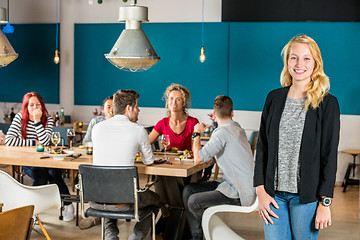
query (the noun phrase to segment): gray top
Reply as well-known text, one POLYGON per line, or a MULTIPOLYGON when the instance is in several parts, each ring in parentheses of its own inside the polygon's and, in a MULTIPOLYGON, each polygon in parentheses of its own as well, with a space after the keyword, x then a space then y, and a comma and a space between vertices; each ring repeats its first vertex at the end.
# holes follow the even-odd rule
POLYGON ((283 191, 291 193, 299 193, 300 179, 300 150, 302 135, 304 127, 306 113, 304 105, 306 98, 294 99, 287 97, 281 118, 279 128, 279 138, 278 161, 275 177, 275 190, 279 191, 283 191))
POLYGON ((255 200, 255 189, 252 184, 253 180, 254 165, 254 161, 249 143, 248 142, 245 132, 236 121, 230 120, 225 122, 216 129, 214 131, 210 139, 199 152, 200 157, 203 162, 206 162, 215 157, 216 160, 219 167, 223 172, 223 182, 219 184, 216 190, 219 191, 229 198, 240 198, 241 205, 248 206, 252 204, 255 200))
POLYGON ((105 121, 105 116, 103 115, 99 116, 97 116, 92 118, 88 126, 87 131, 82 143, 84 145, 86 145, 87 142, 92 142, 92 130, 95 125, 100 122, 105 121))

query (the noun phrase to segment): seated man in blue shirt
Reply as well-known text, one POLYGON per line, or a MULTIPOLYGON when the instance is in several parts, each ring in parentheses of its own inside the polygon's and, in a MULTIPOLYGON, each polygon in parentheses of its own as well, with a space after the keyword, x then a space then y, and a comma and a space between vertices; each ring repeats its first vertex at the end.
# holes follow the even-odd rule
POLYGON ((86 146, 86 145, 88 142, 92 142, 92 130, 94 126, 98 123, 106 120, 112 117, 113 117, 113 96, 108 96, 103 100, 102 107, 102 115, 93 117, 90 122, 88 126, 86 134, 83 140, 82 144, 86 146))
POLYGON ((185 207, 188 212, 188 219, 190 223, 192 234, 192 239, 203 239, 203 234, 201 226, 202 215, 206 208, 217 205, 226 204, 249 206, 254 202, 256 197, 254 188, 252 182, 253 177, 254 161, 250 147, 245 132, 238 123, 232 120, 233 114, 233 105, 232 101, 229 97, 221 95, 216 97, 214 105, 214 115, 220 127, 214 130, 209 141, 202 147, 200 141, 200 135, 205 129, 205 125, 199 123, 194 127, 193 142, 194 162, 197 164, 210 161, 214 157, 219 167, 223 173, 223 181, 214 181, 196 182, 185 186, 183 193, 183 199, 185 207))

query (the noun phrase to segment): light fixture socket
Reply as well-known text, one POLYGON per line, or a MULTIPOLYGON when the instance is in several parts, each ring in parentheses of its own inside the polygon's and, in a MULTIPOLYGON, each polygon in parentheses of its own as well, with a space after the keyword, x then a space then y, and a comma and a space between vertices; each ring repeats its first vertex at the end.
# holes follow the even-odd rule
POLYGON ((5 24, 9 21, 7 21, 6 13, 6 9, 4 8, 0 8, 0 24, 5 24))

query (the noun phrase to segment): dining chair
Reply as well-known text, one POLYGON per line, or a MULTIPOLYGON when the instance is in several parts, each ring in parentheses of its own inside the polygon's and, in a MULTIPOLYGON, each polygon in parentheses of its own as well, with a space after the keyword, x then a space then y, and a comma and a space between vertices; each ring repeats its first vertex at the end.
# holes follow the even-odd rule
POLYGON ((13 178, 5 172, 0 170, 0 202, 4 203, 3 210, 9 210, 20 207, 28 205, 34 205, 34 219, 36 219, 41 229, 47 240, 51 239, 48 234, 38 216, 41 213, 51 208, 56 207, 60 210, 61 204, 60 195, 58 187, 56 184, 51 184, 39 186, 27 186, 20 183, 13 178))
MULTIPOLYGON (((250 136, 249 141, 249 142, 253 156, 255 157, 255 151, 258 138, 259 131, 253 131, 250 136)), ((217 180, 218 179, 219 167, 216 163, 215 165, 214 178, 214 180, 217 180)))
POLYGON ((92 216, 101 218, 101 227, 102 225, 101 239, 104 239, 104 218, 121 219, 134 219, 138 222, 152 214, 152 239, 155 240, 155 215, 154 210, 158 208, 158 206, 151 206, 139 209, 138 204, 139 197, 137 193, 145 191, 150 187, 141 190, 139 187, 138 171, 136 166, 105 166, 83 165, 79 165, 80 200, 81 204, 81 210, 83 218, 92 216), (98 210, 90 207, 85 210, 84 207, 84 203, 89 201, 113 204, 124 203, 133 204, 133 209, 128 211, 118 212, 114 212, 103 210, 98 210))
POLYGON ((31 230, 33 220, 32 218, 34 210, 34 205, 29 205, 23 207, 17 208, 3 212, 0 212, 0 239, 9 240, 30 240, 31 230))
POLYGON ((202 225, 204 236, 206 240, 221 240, 225 239, 238 240, 242 240, 244 239, 232 230, 216 213, 222 212, 241 213, 250 213, 258 209, 258 198, 256 197, 255 201, 251 206, 247 206, 227 205, 227 204, 210 207, 205 210, 203 214, 202 221, 202 225))

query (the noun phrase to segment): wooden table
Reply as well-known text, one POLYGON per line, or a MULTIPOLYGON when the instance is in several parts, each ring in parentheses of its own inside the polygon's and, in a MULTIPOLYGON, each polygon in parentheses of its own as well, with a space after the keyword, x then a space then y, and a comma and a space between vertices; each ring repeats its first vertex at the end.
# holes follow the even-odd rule
POLYGON ((360 154, 360 149, 346 149, 348 150, 343 150, 340 152, 344 153, 349 154, 353 156, 353 163, 349 163, 346 173, 344 177, 343 184, 341 185, 345 188, 343 188, 343 192, 345 192, 348 185, 357 185, 359 184, 359 180, 358 179, 354 179, 356 166, 359 166, 359 164, 356 164, 356 156, 360 154), (351 171, 353 168, 353 176, 352 178, 350 177, 351 171))
MULTIPOLYGON (((179 240, 187 237, 184 230, 186 227, 186 215, 182 199, 182 192, 183 188, 186 183, 185 179, 195 173, 202 170, 208 166, 207 164, 203 164, 195 165, 191 162, 182 162, 174 159, 174 156, 169 156, 172 165, 166 164, 156 164, 149 166, 147 166, 142 163, 135 163, 139 174, 157 175, 165 185, 165 190, 168 197, 171 211, 168 223, 169 228, 165 230, 164 239, 175 240, 179 240)), ((29 166, 54 168, 69 169, 78 169, 79 164, 92 164, 92 155, 86 155, 85 149, 74 148, 75 153, 80 153, 83 155, 77 159, 73 159, 69 157, 59 161, 52 158, 41 159, 39 158, 45 156, 43 152, 36 152, 35 147, 13 147, 1 145, 0 148, 0 164, 12 165, 29 166)))
MULTIPOLYGON (((74 148, 74 153, 80 153, 83 155, 76 159, 68 157, 63 160, 54 160, 51 158, 39 159, 45 156, 43 152, 36 152, 35 147, 17 147, 0 145, 0 164, 39 167, 69 169, 78 169, 79 164, 92 164, 92 155, 86 155, 85 149, 74 148)), ((169 161, 173 163, 172 165, 166 164, 156 164, 148 166, 141 163, 135 163, 135 165, 138 169, 139 174, 179 177, 187 177, 203 169, 207 166, 207 164, 195 165, 191 162, 181 162, 174 159, 174 156, 169 156, 170 160, 169 161)))

